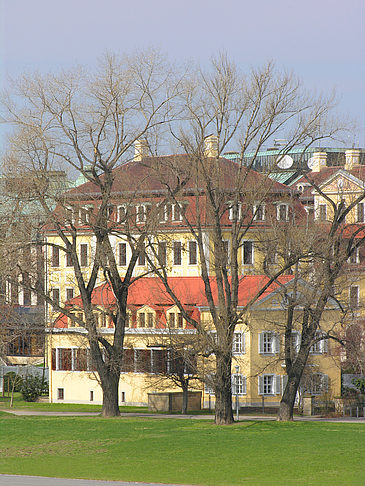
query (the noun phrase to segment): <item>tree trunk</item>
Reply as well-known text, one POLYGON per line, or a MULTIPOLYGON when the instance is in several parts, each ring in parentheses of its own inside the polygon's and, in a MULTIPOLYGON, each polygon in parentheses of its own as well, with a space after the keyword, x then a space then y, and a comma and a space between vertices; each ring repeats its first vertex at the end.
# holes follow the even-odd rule
POLYGON ((108 372, 110 373, 104 373, 102 378, 100 375, 101 385, 103 394, 102 417, 112 417, 119 416, 120 414, 118 402, 119 382, 120 374, 108 372))
POLYGON ((182 390, 183 391, 182 404, 182 414, 187 414, 188 406, 188 386, 184 386, 182 390))
POLYGON ((293 371, 288 377, 288 381, 281 400, 277 416, 277 421, 293 421, 293 412, 295 400, 299 385, 302 373, 298 372, 293 371))
POLYGON ((231 353, 226 354, 218 354, 216 357, 216 384, 215 388, 216 394, 215 417, 215 423, 218 425, 228 425, 233 423, 232 399, 231 382, 231 353))

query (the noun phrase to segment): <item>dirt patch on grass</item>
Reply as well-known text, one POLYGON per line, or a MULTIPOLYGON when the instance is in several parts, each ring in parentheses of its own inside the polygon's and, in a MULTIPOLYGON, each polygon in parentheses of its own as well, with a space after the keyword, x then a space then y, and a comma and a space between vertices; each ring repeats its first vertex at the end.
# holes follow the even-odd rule
POLYGON ((112 441, 108 440, 98 441, 93 441, 91 444, 89 441, 69 440, 62 440, 54 442, 32 445, 25 447, 9 447, 0 449, 0 457, 19 457, 40 456, 44 455, 53 456, 71 456, 86 453, 89 451, 94 454, 100 454, 107 453, 107 446, 109 446, 112 441))

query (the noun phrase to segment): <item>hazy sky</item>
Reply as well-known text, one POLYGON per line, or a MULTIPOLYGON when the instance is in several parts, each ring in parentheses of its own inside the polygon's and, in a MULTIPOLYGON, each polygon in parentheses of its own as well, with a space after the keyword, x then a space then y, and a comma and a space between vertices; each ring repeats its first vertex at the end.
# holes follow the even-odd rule
POLYGON ((243 69, 261 65, 272 58, 278 66, 297 73, 307 88, 327 93, 335 89, 338 95, 340 112, 358 121, 359 128, 349 140, 349 146, 355 143, 365 148, 365 0, 308 0, 301 2, 293 0, 258 0, 250 2, 246 0, 186 0, 182 1, 166 0, 0 0, 1 84, 6 84, 7 75, 15 76, 25 71, 47 72, 78 64, 94 65, 97 58, 108 50, 122 53, 149 47, 159 47, 171 60, 180 62, 193 58, 204 64, 218 51, 225 51, 243 69))

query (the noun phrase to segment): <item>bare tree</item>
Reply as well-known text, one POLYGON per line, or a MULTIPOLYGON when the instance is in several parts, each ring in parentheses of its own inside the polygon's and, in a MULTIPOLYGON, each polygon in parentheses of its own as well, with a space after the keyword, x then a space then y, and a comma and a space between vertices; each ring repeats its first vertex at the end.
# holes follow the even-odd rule
MULTIPOLYGON (((131 158, 131 149, 136 140, 146 138, 150 141, 148 147, 152 150, 160 127, 171 119, 171 101, 176 93, 176 85, 171 84, 171 70, 154 52, 119 59, 109 55, 104 58, 97 73, 91 74, 80 70, 57 75, 25 77, 13 85, 12 94, 3 100, 7 110, 5 119, 15 126, 16 134, 11 141, 9 154, 16 165, 8 170, 18 170, 23 167, 33 172, 32 191, 47 216, 47 232, 55 236, 42 241, 48 263, 54 255, 66 256, 75 276, 77 288, 82 300, 84 320, 79 319, 62 305, 58 295, 52 295, 50 288, 44 290, 39 282, 30 281, 30 287, 41 295, 54 311, 62 312, 79 325, 86 327, 93 362, 99 376, 103 394, 103 416, 119 415, 118 388, 122 358, 128 289, 133 279, 133 271, 144 244, 147 227, 134 238, 132 257, 124 276, 119 274, 111 240, 113 226, 110 222, 112 200, 115 195, 114 168, 131 158), (117 303, 116 310, 112 314, 114 333, 112 340, 108 340, 99 332, 93 311, 92 294, 103 273, 112 287, 117 303), (71 173, 81 173, 87 182, 81 189, 76 189, 56 198, 50 197, 46 171, 54 167, 67 169, 71 173), (83 256, 79 251, 79 245, 85 235, 93 239, 94 251, 89 269, 85 272, 83 256)), ((126 188, 131 181, 124 181, 126 188)))
MULTIPOLYGON (((215 375, 214 386, 216 398, 215 422, 220 425, 233 423, 231 385, 232 345, 235 328, 242 316, 276 279, 298 262, 298 255, 289 252, 284 264, 255 293, 249 303, 242 308, 239 304, 239 292, 243 275, 243 264, 241 256, 246 240, 262 217, 262 210, 266 205, 267 217, 277 218, 278 200, 284 202, 286 208, 291 208, 293 217, 301 214, 300 204, 293 199, 289 191, 269 178, 252 170, 260 150, 276 136, 284 136, 287 142, 280 152, 282 157, 293 147, 300 144, 306 147, 325 136, 334 136, 338 130, 338 125, 333 125, 329 118, 332 100, 314 99, 304 94, 299 82, 291 75, 278 73, 272 64, 243 76, 224 55, 214 60, 210 71, 199 70, 184 84, 183 101, 187 123, 179 126, 173 124, 171 130, 177 142, 188 155, 185 165, 179 160, 165 162, 165 174, 170 170, 179 175, 179 187, 164 179, 171 200, 178 204, 179 198, 186 197, 191 204, 184 214, 183 222, 192 239, 196 242, 200 266, 200 275, 204 282, 206 300, 216 338, 211 338, 211 331, 189 317, 169 285, 167 272, 163 268, 155 269, 186 319, 202 334, 211 340, 212 353, 215 357, 215 375), (220 158, 233 143, 241 147, 233 162, 220 158)), ((269 226, 264 222, 261 229, 269 233, 269 226)))

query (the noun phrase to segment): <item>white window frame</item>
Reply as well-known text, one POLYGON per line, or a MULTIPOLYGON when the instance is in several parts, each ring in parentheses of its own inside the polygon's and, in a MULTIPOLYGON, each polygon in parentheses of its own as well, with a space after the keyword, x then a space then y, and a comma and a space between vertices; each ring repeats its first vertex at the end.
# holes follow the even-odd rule
POLYGON ((126 204, 122 204, 117 206, 117 222, 120 224, 124 224, 127 218, 128 211, 128 207, 126 204), (124 217, 122 219, 121 216, 121 211, 122 209, 124 213, 124 217))
POLYGON ((324 335, 322 331, 317 330, 315 336, 316 342, 314 342, 310 348, 310 354, 323 354, 328 352, 328 339, 324 337, 324 335))
POLYGON ((228 217, 230 221, 240 221, 242 216, 242 204, 241 202, 233 203, 233 201, 229 201, 228 204, 229 205, 228 210, 228 217), (235 212, 237 212, 236 216, 235 213, 235 212))
POLYGON ((267 373, 259 376, 258 379, 258 394, 264 396, 272 396, 281 394, 281 376, 279 375, 271 374, 267 373))
POLYGON ((317 209, 317 215, 316 219, 319 221, 327 221, 328 216, 327 213, 327 204, 325 203, 319 203, 317 209), (322 216, 321 208, 325 208, 323 212, 323 219, 322 216))
POLYGON ((349 264, 358 264, 360 261, 360 256, 359 247, 356 247, 353 252, 349 258, 348 261, 349 264))
POLYGON ((259 335, 259 354, 264 355, 273 355, 279 353, 280 343, 280 336, 273 331, 262 331, 259 335))
POLYGON ((90 216, 93 209, 93 206, 91 205, 84 205, 79 208, 79 224, 82 225, 86 225, 90 224, 90 216))
POLYGON ((247 381, 246 376, 242 375, 244 374, 239 374, 233 373, 231 376, 231 387, 232 395, 235 396, 242 396, 247 394, 247 381))
POLYGON ((266 207, 264 203, 255 203, 253 207, 253 217, 254 221, 256 221, 260 222, 265 221, 266 213, 266 207), (262 218, 260 219, 258 218, 257 209, 260 207, 262 211, 262 218))
POLYGON ((233 340, 232 345, 232 354, 235 355, 240 355, 245 353, 245 333, 240 331, 238 332, 234 332, 233 340))
POLYGON ((172 206, 172 215, 171 215, 173 223, 174 222, 181 222, 183 219, 183 205, 179 203, 173 203, 172 206), (177 213, 176 209, 177 207, 179 208, 178 215, 178 217, 176 217, 176 213, 177 213))
POLYGON ((310 390, 306 390, 312 395, 316 395, 315 396, 321 395, 328 392, 329 379, 327 374, 322 373, 320 372, 316 372, 318 373, 313 373, 310 377, 310 390), (315 384, 314 381, 316 378, 320 380, 320 382, 315 384), (316 387, 313 386, 316 385, 316 387))
POLYGON ((144 223, 147 221, 148 209, 148 208, 151 209, 151 203, 140 203, 136 205, 136 222, 139 223, 144 223), (143 208, 143 212, 141 214, 140 209, 141 208, 143 208))
POLYGON ((289 219, 289 205, 288 203, 278 202, 276 206, 276 213, 277 221, 288 221, 289 219), (285 219, 281 219, 280 216, 280 208, 281 206, 285 206, 285 219))

